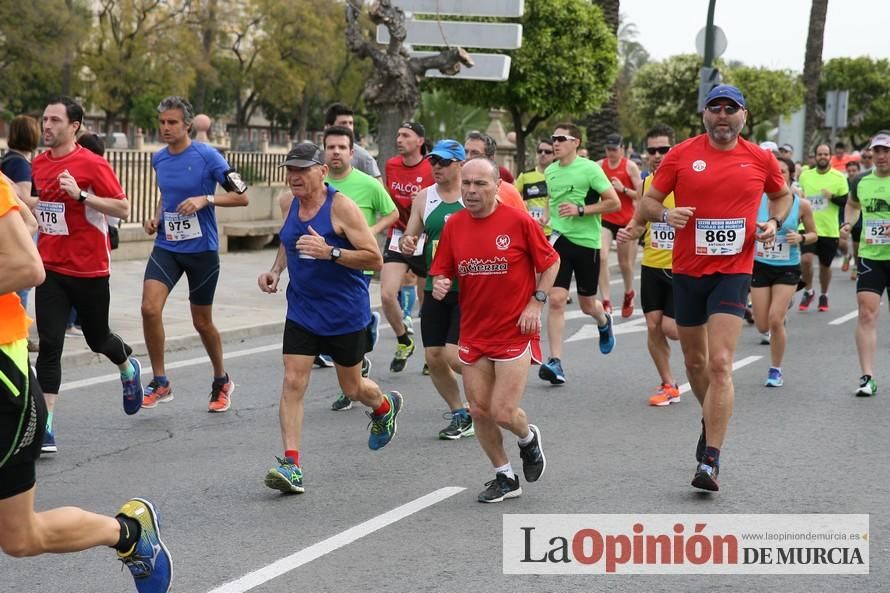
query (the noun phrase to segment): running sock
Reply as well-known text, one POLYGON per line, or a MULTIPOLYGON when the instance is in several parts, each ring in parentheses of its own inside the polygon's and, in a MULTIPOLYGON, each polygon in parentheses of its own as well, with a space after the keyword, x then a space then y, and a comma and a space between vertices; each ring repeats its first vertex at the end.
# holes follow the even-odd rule
POLYGON ((411 343, 411 339, 407 332, 407 330, 405 333, 400 336, 397 336, 397 340, 399 344, 401 344, 405 346, 409 346, 411 343))
POLYGON ((131 552, 140 538, 141 534, 141 526, 138 521, 125 515, 118 515, 114 518, 118 521, 120 528, 120 532, 119 541, 111 547, 122 553, 127 554, 131 552))
POLYGON ((227 384, 229 381, 229 377, 227 373, 224 376, 220 377, 214 377, 213 382, 215 383, 213 384, 223 385, 227 384))
POLYGON ((495 467, 495 473, 502 473, 512 480, 515 479, 515 474, 509 461, 507 464, 501 466, 495 467))
POLYGON ((416 286, 405 286, 400 289, 400 302, 403 313, 403 316, 410 316, 414 308, 417 297, 416 286))
POLYGON ((529 427, 527 436, 522 438, 518 439, 518 443, 521 448, 529 444, 534 438, 534 434, 529 427))
POLYGON ((285 450, 284 455, 285 458, 290 458, 296 466, 300 466, 299 452, 296 450, 285 450))
POLYGON ((155 375, 153 378, 154 382, 155 381, 159 384, 164 386, 168 385, 169 382, 167 376, 163 375, 155 375))
POLYGON ((719 467, 719 458, 720 452, 719 448, 707 446, 701 463, 708 465, 712 467, 719 467))
POLYGON ((372 413, 376 416, 383 416, 387 414, 391 410, 390 402, 388 397, 384 396, 381 404, 377 408, 373 409, 372 413))
POLYGON ((131 361, 128 364, 128 369, 125 371, 121 371, 120 374, 121 379, 128 381, 135 377, 135 368, 131 361))
POLYGON ((48 411, 47 415, 46 426, 46 431, 52 434, 53 413, 52 411, 48 411))

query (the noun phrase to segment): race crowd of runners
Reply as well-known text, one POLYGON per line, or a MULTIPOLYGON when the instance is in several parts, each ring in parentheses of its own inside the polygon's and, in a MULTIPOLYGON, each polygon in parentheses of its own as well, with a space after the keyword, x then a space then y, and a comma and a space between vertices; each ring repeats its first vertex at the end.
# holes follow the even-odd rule
MULTIPOLYGON (((452 413, 439 439, 476 437, 493 471, 477 500, 491 504, 522 495, 521 479, 532 484, 547 471, 542 431, 520 406, 531 364, 539 379, 556 387, 581 378, 582 370, 562 366, 565 315, 573 284, 579 309, 597 325, 599 356, 610 356, 617 348, 612 316, 632 317, 638 302, 646 318, 647 345, 658 384, 640 403, 663 407, 680 401, 679 381, 671 366, 671 342, 679 341, 687 379, 702 411, 691 486, 708 491, 719 491, 720 454, 733 410, 732 363, 745 318, 755 324, 772 355, 763 385, 781 389, 786 343, 785 315, 799 291, 798 310, 828 311, 834 259, 855 273, 858 310, 855 338, 862 375, 849 391, 865 398, 877 392, 874 364, 881 297, 890 283, 890 130, 877 130, 857 159, 842 145, 819 144, 804 167, 790 159, 794 147, 752 143, 740 137, 748 114, 742 90, 722 84, 709 92, 701 115, 704 133, 678 143, 670 126, 655 123, 645 136, 643 168, 627 155, 620 135, 606 137, 606 157, 598 162, 581 156, 582 133, 574 123, 561 123, 537 143, 535 167, 516 176, 494 162, 496 143, 483 133, 432 142, 421 124, 407 120, 398 128, 397 155, 380 167, 354 137, 352 110, 338 103, 327 110, 322 145, 300 142, 283 158, 287 188, 277 199, 283 218, 279 245, 268 270, 258 271, 257 289, 275 294, 287 272, 282 384, 279 411, 282 447, 264 478, 265 486, 289 494, 305 491, 301 455, 305 396, 313 368, 333 367, 341 390, 330 409, 341 412, 360 404, 369 418, 368 448, 378 451, 392 443, 407 398, 394 388, 420 338, 430 382, 452 413), (376 346, 384 316, 397 342, 388 373, 373 373, 369 354, 376 346), (623 290, 612 306, 609 249, 616 249, 623 290), (382 315, 374 310, 368 286, 379 274, 382 315), (521 469, 514 468, 503 435, 514 435, 521 469)), ((251 191, 217 149, 191 139, 192 106, 182 97, 166 97, 158 106, 160 137, 166 146, 151 157, 161 197, 143 229, 156 240, 145 267, 141 312, 148 361, 139 361, 126 341, 109 327, 111 228, 131 213, 126 191, 83 127, 83 107, 65 96, 49 100, 42 117, 43 152, 31 160, 42 134, 35 120, 20 116, 11 123, 8 154, 0 162, 0 525, 0 547, 13 557, 76 551, 102 545, 114 548, 142 593, 170 591, 173 559, 160 537, 159 511, 148 499, 132 498, 112 518, 72 507, 35 512, 36 462, 41 453, 64 455, 64 437, 54 430, 66 331, 75 316, 88 346, 119 368, 124 413, 143 414, 174 399, 174 381, 166 372, 163 312, 168 296, 184 274, 187 278, 191 317, 212 365, 207 410, 219 414, 231 409, 236 386, 226 367, 222 341, 211 314, 221 265, 215 208, 247 206, 251 191), (38 342, 30 345, 24 303, 32 286, 38 342)))

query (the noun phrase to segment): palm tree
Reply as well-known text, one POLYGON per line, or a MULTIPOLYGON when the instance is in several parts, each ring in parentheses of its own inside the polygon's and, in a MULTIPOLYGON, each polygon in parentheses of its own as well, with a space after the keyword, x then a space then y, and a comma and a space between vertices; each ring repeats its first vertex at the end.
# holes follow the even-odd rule
POLYGON ((818 126, 817 96, 822 67, 822 52, 828 0, 812 0, 805 54, 805 61, 803 75, 803 81, 805 88, 805 117, 804 150, 806 154, 815 140, 815 134, 818 126))
MULTIPOLYGON (((588 152, 591 159, 599 159, 605 156, 605 138, 609 134, 618 132, 618 97, 615 90, 618 83, 617 79, 611 97, 598 112, 591 113, 583 120, 586 127, 588 152)), ((619 27, 619 18, 620 0, 593 0, 593 3, 601 8, 606 23, 617 38, 619 27)))

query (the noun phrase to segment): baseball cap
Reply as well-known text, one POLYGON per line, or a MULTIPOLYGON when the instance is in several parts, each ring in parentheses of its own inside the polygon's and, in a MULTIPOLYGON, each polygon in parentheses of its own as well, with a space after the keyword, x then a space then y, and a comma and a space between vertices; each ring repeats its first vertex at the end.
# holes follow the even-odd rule
POLYGON ((310 167, 314 165, 321 165, 325 164, 324 153, 318 146, 313 143, 308 141, 297 143, 288 153, 285 160, 278 167, 284 167, 288 166, 300 168, 310 167))
POLYGON ((794 152, 794 147, 790 144, 786 143, 782 145, 779 148, 780 151, 794 152))
POLYGON ((778 146, 775 142, 769 141, 765 141, 759 144, 761 149, 765 150, 774 151, 778 151, 778 146))
POLYGON ((746 108, 745 99, 741 92, 737 87, 730 85, 718 85, 712 89, 707 95, 705 101, 706 106, 715 100, 720 99, 727 99, 732 101, 742 108, 746 108))
POLYGON ((890 134, 880 133, 873 137, 869 145, 869 148, 874 148, 878 146, 890 148, 890 134))
POLYGON ((452 159, 462 161, 466 159, 466 155, 464 147, 458 142, 452 139, 444 139, 437 142, 434 146, 432 150, 427 156, 436 156, 445 159, 452 159))
POLYGON ((420 137, 425 138, 425 130, 422 124, 417 122, 409 121, 408 122, 404 122, 398 127, 402 128, 406 128, 411 130, 420 137))
POLYGON ((608 148, 617 148, 621 146, 623 139, 621 135, 612 133, 607 136, 605 142, 605 146, 608 148))

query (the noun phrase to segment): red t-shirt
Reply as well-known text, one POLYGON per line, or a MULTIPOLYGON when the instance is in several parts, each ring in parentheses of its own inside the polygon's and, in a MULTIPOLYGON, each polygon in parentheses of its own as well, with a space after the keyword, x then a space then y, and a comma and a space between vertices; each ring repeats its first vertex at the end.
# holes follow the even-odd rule
POLYGON ((786 186, 774 155, 755 144, 740 138, 736 147, 728 152, 711 147, 707 134, 702 134, 676 145, 665 157, 655 174, 652 185, 657 190, 664 193, 674 192, 676 207, 696 207, 695 213, 684 229, 676 230, 673 254, 673 272, 697 277, 717 273, 752 273, 757 214, 763 193, 774 193, 786 186))
POLYGON ((429 274, 434 276, 457 277, 460 286, 459 303, 461 312, 460 339, 461 343, 489 344, 508 344, 539 337, 522 335, 517 323, 535 290, 536 274, 545 270, 559 259, 538 225, 527 213, 499 204, 491 215, 481 219, 473 218, 466 209, 452 214, 444 228, 429 274))
POLYGON ((404 230, 410 215, 413 197, 422 189, 435 183, 432 173, 432 168, 428 160, 424 158, 417 164, 413 166, 406 166, 401 156, 397 156, 388 160, 385 165, 385 172, 386 188, 394 202, 399 213, 399 218, 390 230, 389 234, 391 237, 393 229, 404 230))
MULTIPOLYGON (((632 197, 621 192, 617 192, 621 205, 620 211, 606 213, 602 215, 602 220, 624 227, 629 223, 634 213, 635 209, 634 201, 632 197)), ((614 177, 618 179, 624 186, 630 190, 634 190, 634 184, 627 171, 628 161, 626 157, 622 157, 616 168, 611 168, 607 159, 602 159, 599 163, 609 181, 614 177)))
POLYGON ((60 187, 58 176, 67 169, 82 190, 102 198, 126 199, 125 193, 107 160, 78 145, 75 150, 61 158, 53 158, 50 151, 43 152, 34 159, 32 165, 33 184, 38 193, 41 203, 35 213, 41 226, 38 242, 38 249, 46 269, 62 274, 78 277, 104 277, 110 275, 110 247, 107 222, 105 215, 71 197, 60 187))

